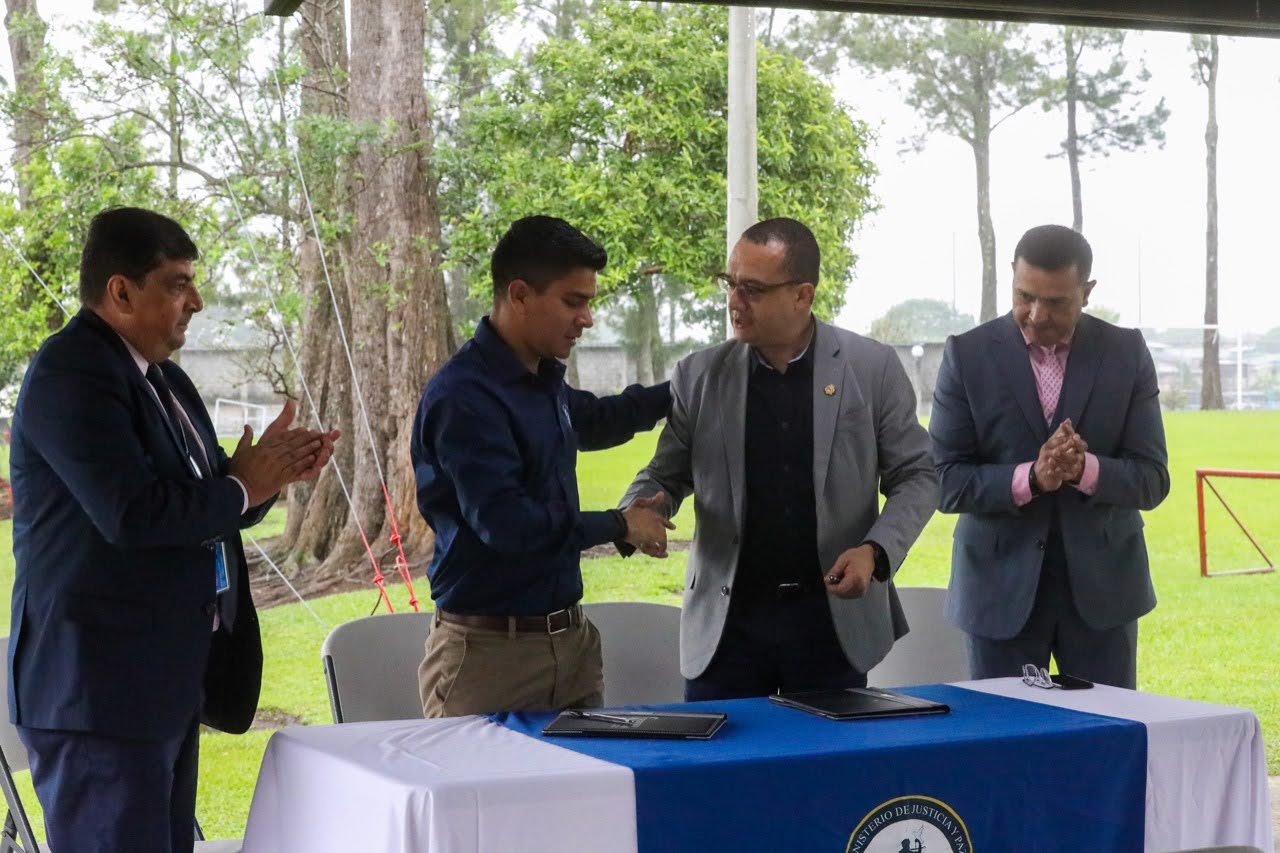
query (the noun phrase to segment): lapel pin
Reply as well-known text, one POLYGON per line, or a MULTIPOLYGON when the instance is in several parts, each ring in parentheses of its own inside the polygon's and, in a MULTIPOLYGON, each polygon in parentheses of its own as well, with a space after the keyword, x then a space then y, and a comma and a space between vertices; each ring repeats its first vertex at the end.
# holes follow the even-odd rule
POLYGON ((834 396, 836 391, 836 387, 832 384, 828 384, 823 388, 825 396, 834 396))

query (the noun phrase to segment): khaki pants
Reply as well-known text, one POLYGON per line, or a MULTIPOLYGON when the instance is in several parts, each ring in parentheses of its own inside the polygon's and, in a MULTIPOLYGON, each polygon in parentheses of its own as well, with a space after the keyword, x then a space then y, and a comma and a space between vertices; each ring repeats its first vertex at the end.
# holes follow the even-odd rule
POLYGON ((543 632, 509 632, 462 626, 442 621, 437 614, 425 645, 425 656, 419 668, 419 688, 426 719, 519 710, 541 711, 580 707, 600 707, 603 702, 603 680, 600 632, 585 618, 583 624, 553 635, 543 632))

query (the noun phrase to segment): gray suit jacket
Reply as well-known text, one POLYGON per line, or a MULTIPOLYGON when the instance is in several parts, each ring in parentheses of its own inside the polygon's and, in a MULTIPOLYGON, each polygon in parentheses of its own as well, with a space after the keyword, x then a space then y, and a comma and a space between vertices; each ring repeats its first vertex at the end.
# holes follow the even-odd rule
POLYGON ((947 617, 968 633, 994 639, 1010 639, 1024 626, 1033 605, 1053 513, 1058 512, 1074 603, 1083 620, 1096 630, 1118 626, 1149 612, 1155 604, 1139 510, 1153 509, 1169 492, 1167 456, 1153 361, 1139 331, 1121 328, 1082 314, 1074 334, 1058 408, 1051 426, 1046 425, 1024 340, 1011 315, 1005 315, 949 340, 938 376, 930 428, 941 487, 941 511, 961 514, 954 531, 952 569, 947 617), (1012 500, 1012 475, 1017 464, 1036 459, 1040 446, 1066 417, 1100 460, 1096 493, 1091 498, 1069 486, 1017 508, 1012 500))
MULTIPOLYGON (((918 423, 913 389, 892 348, 818 321, 814 343, 814 468, 818 554, 826 568, 844 551, 872 539, 884 548, 895 573, 936 506, 937 486, 925 431, 918 423), (878 491, 888 498, 881 510, 878 491)), ((677 364, 671 380, 672 410, 651 462, 637 476, 621 502, 625 507, 638 497, 666 491, 671 516, 692 491, 695 503, 695 533, 687 570, 681 629, 682 673, 694 679, 706 669, 720 641, 737 567, 745 505, 744 424, 750 349, 733 341, 694 353, 677 364)), ((868 593, 856 601, 828 597, 842 649, 853 666, 864 673, 881 660, 907 626, 892 583, 873 582, 868 593)))

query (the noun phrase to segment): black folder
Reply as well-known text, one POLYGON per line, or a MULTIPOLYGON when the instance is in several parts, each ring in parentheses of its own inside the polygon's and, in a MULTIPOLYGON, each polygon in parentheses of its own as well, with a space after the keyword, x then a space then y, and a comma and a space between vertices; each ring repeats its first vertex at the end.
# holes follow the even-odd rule
POLYGON ((709 739, 722 727, 728 714, 715 712, 637 711, 612 709, 563 711, 541 731, 544 736, 692 739, 699 740, 709 739))
POLYGON ((771 695, 768 699, 777 704, 801 710, 835 720, 851 720, 947 713, 951 709, 947 705, 877 688, 850 688, 771 695))

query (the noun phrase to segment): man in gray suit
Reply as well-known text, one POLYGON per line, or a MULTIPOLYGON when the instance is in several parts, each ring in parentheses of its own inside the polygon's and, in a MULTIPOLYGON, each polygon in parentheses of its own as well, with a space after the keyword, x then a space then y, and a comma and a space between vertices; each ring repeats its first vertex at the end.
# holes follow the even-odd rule
POLYGON ((947 616, 968 634, 970 662, 974 678, 1018 675, 1027 662, 1046 668, 1052 654, 1062 672, 1121 687, 1136 687, 1137 619, 1156 605, 1139 511, 1152 509, 1166 497, 1170 484, 1154 363, 1139 330, 1122 329, 1082 313, 1095 283, 1090 277, 1093 253, 1084 237, 1063 226, 1042 226, 1028 230, 1015 249, 1013 311, 948 341, 937 381, 930 429, 941 486, 941 511, 961 514, 955 530, 947 616))
POLYGON ((891 348, 816 320, 811 311, 819 276, 820 252, 811 230, 793 219, 771 219, 748 228, 731 253, 727 272, 719 277, 727 292, 735 340, 690 355, 678 364, 672 376, 672 411, 653 458, 628 489, 621 504, 665 492, 668 518, 692 491, 696 524, 683 601, 681 656, 688 700, 757 696, 776 692, 866 685, 866 673, 908 629, 891 579, 936 506, 937 483, 910 382, 891 348), (881 510, 878 491, 888 499, 881 510))

